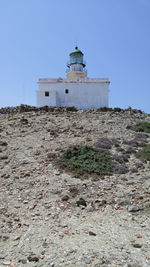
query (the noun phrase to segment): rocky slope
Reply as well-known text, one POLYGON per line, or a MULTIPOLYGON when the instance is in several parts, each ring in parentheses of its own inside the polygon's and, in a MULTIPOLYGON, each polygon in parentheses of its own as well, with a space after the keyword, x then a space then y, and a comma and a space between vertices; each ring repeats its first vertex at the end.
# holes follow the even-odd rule
POLYGON ((22 106, 15 108, 0 109, 0 245, 0 266, 20 267, 25 266, 39 266, 46 267, 71 266, 87 267, 85 266, 100 267, 112 266, 143 267, 150 266, 150 167, 149 162, 138 160, 134 153, 150 141, 150 134, 138 133, 131 130, 130 126, 137 122, 145 120, 150 122, 150 116, 139 111, 131 110, 97 110, 81 111, 61 108, 49 109, 45 108, 39 109, 22 106), (75 144, 79 144, 92 146, 111 155, 113 159, 113 176, 96 177, 92 175, 78 177, 59 168, 56 164, 57 157, 70 146, 75 144))

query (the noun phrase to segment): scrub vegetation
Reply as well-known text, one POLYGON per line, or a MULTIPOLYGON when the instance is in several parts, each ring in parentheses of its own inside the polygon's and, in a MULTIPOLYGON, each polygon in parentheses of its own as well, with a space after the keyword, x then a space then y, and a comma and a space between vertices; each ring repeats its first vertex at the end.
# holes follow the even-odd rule
POLYGON ((142 149, 137 152, 136 155, 138 158, 145 159, 148 161, 150 161, 150 144, 146 146, 142 149))
POLYGON ((62 167, 64 167, 71 171, 73 171, 80 174, 83 173, 94 173, 100 175, 110 175, 112 172, 112 163, 111 158, 110 156, 98 151, 92 147, 86 146, 79 146, 75 145, 66 150, 61 156, 59 161, 62 167))
POLYGON ((143 132, 150 133, 150 123, 145 121, 138 123, 132 126, 131 129, 134 131, 139 132, 143 132))

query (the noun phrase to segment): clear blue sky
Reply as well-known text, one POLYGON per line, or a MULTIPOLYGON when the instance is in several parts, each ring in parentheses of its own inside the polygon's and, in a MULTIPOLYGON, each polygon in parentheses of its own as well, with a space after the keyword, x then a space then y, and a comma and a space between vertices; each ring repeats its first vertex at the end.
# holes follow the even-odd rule
POLYGON ((84 53, 84 58, 87 63, 88 77, 107 77, 111 80, 110 89, 109 104, 111 107, 118 106, 122 108, 126 108, 130 107, 144 110, 146 112, 150 113, 150 0, 0 0, 0 107, 17 105, 24 103, 32 105, 36 105, 36 97, 35 92, 38 88, 37 83, 38 78, 46 78, 65 77, 66 63, 68 59, 69 53, 73 50, 77 40, 78 46, 84 53))

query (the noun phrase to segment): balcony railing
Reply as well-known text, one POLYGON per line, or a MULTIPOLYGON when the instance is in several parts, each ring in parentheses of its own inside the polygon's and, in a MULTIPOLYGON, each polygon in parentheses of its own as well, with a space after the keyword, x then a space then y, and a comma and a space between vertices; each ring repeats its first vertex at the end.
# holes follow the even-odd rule
POLYGON ((70 71, 70 68, 67 68, 66 71, 66 73, 71 72, 83 72, 87 74, 87 70, 85 69, 84 69, 81 71, 70 71))

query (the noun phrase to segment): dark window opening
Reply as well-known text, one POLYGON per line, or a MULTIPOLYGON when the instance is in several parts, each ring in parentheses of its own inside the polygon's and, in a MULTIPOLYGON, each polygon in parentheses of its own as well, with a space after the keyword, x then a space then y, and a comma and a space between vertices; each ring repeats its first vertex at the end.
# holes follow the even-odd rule
POLYGON ((49 96, 49 92, 47 90, 45 93, 45 96, 49 96))
POLYGON ((67 95, 69 93, 69 89, 66 89, 65 92, 67 95))

